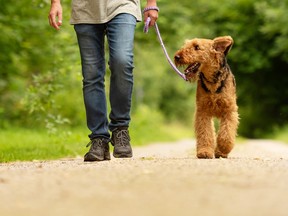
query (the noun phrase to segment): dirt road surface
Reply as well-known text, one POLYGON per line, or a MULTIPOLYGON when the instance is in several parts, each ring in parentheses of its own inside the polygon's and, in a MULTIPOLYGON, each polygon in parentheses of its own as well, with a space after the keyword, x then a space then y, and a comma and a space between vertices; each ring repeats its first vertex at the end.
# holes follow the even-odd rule
POLYGON ((231 154, 229 159, 200 160, 195 157, 195 140, 183 140, 175 143, 157 144, 134 148, 134 157, 130 159, 113 159, 109 161, 94 163, 82 163, 82 157, 52 161, 42 161, 7 163, 0 164, 0 216, 7 216, 69 216, 83 216, 87 215, 104 216, 191 216, 195 215, 208 216, 288 216, 288 144, 266 140, 251 140, 237 145, 231 154))

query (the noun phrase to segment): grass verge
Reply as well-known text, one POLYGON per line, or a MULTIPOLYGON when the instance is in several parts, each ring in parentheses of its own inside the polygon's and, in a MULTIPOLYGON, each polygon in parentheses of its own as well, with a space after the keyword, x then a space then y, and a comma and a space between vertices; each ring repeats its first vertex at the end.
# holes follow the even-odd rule
MULTIPOLYGON (((68 130, 58 131, 57 135, 50 135, 44 130, 34 129, 36 130, 21 128, 10 128, 12 129, 0 130, 0 162, 24 161, 43 160, 49 160, 63 158, 75 157, 79 156, 82 157, 87 151, 86 145, 89 141, 87 136, 89 132, 88 130, 82 128, 78 129, 69 129, 69 133, 63 132, 68 130)), ((191 130, 180 125, 176 124, 172 124, 161 126, 152 124, 152 125, 144 127, 136 124, 135 127, 130 127, 130 133, 132 142, 132 146, 136 146, 143 145, 154 142, 169 141, 174 141, 183 138, 192 137, 191 130)))
POLYGON ((280 129, 276 130, 273 136, 267 137, 270 138, 275 139, 283 142, 288 143, 288 126, 286 126, 280 129))

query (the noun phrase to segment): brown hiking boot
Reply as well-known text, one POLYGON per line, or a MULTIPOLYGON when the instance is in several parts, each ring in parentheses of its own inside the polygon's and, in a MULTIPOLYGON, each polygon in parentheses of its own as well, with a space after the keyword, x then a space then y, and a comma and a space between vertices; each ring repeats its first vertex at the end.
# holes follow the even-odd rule
POLYGON ((109 143, 110 140, 105 138, 95 138, 88 143, 86 147, 90 147, 89 151, 85 154, 84 158, 84 162, 101 161, 106 160, 110 160, 109 143))
POLYGON ((132 149, 130 143, 130 138, 129 134, 128 127, 120 127, 112 131, 112 135, 111 142, 114 147, 113 154, 114 157, 117 158, 128 158, 132 157, 132 149))

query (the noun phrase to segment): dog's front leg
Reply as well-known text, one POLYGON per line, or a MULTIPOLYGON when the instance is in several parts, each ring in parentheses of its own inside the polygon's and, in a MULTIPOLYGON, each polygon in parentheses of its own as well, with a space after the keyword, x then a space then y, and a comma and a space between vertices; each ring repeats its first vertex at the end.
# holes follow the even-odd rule
POLYGON ((211 159, 214 157, 215 143, 215 135, 214 122, 212 121, 212 117, 207 116, 205 113, 202 113, 198 111, 196 111, 195 120, 195 131, 196 139, 197 157, 200 158, 207 159, 211 159))
POLYGON ((227 158, 229 153, 230 153, 234 146, 235 140, 237 133, 238 124, 239 122, 238 117, 238 113, 236 112, 230 112, 232 113, 228 113, 221 118, 220 121, 220 127, 218 133, 217 140, 217 144, 215 152, 215 157, 218 158, 222 157, 223 158, 227 158))

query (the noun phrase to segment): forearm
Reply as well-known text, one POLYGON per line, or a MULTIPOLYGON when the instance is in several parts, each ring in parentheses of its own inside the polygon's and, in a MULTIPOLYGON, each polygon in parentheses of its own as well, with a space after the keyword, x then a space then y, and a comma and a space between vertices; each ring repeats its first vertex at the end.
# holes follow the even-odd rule
POLYGON ((156 0, 147 0, 147 4, 145 5, 150 6, 156 6, 157 5, 156 0))
POLYGON ((60 3, 61 3, 61 0, 51 0, 51 4, 60 3))

